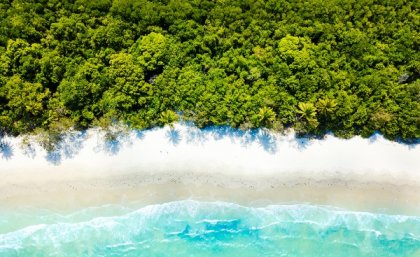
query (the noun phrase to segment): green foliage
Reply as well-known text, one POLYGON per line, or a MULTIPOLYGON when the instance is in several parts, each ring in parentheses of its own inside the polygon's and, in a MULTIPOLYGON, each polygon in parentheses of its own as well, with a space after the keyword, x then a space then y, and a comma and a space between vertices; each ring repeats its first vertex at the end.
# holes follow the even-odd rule
POLYGON ((178 115, 173 111, 169 110, 165 111, 160 114, 160 117, 159 121, 163 124, 167 124, 172 127, 174 122, 177 122, 179 119, 178 115))
POLYGON ((324 116, 326 116, 333 113, 335 111, 337 104, 337 103, 334 99, 330 99, 327 97, 323 99, 319 99, 317 103, 317 108, 320 114, 324 116))
POLYGON ((300 121, 303 122, 303 126, 307 129, 310 130, 316 128, 319 124, 319 123, 316 116, 316 107, 311 103, 305 103, 301 102, 298 104, 298 108, 297 112, 299 115, 300 121))
POLYGON ((251 1, 235 0, 214 1, 210 0, 113 0, 39 1, 15 0, 0 2, 0 130, 12 134, 28 133, 38 130, 49 131, 43 137, 45 142, 55 142, 63 131, 72 128, 80 129, 96 126, 106 128, 122 123, 133 128, 145 128, 173 123, 180 119, 194 122, 197 126, 226 125, 247 129, 259 127, 281 130, 285 127, 293 127, 300 133, 321 135, 330 131, 343 138, 359 134, 367 136, 378 130, 388 138, 408 140, 420 138, 420 66, 418 5, 415 1, 403 0, 397 1, 361 0, 296 1, 272 0, 251 1))
POLYGON ((146 70, 150 71, 154 71, 158 68, 162 68, 164 64, 165 54, 165 45, 167 40, 163 34, 153 32, 139 39, 133 47, 132 53, 136 56, 138 56, 137 60, 139 64, 143 66, 146 70))
POLYGON ((9 78, 7 82, 0 90, 0 98, 4 99, 5 103, 2 107, 2 114, 8 118, 2 118, 7 121, 12 121, 12 124, 3 124, 9 127, 10 130, 16 133, 21 133, 35 128, 41 125, 41 121, 45 113, 45 109, 46 101, 49 95, 48 89, 43 88, 42 84, 24 81, 20 76, 14 75, 13 77, 9 78))
POLYGON ((276 115, 272 109, 268 107, 261 107, 258 112, 255 116, 255 123, 257 127, 261 127, 260 126, 271 128, 273 124, 274 121, 275 123, 276 115))

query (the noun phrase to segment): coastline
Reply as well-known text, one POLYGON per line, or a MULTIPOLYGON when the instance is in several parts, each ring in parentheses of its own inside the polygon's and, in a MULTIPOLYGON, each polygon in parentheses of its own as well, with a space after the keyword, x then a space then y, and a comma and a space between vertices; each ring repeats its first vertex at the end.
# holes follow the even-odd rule
POLYGON ((57 180, 51 181, 47 179, 38 183, 17 183, 6 186, 2 185, 0 192, 0 208, 26 207, 43 208, 66 211, 71 211, 92 206, 99 206, 109 204, 129 204, 134 201, 142 205, 158 204, 186 199, 210 202, 215 201, 232 202, 247 206, 264 206, 274 204, 306 203, 318 205, 328 205, 355 211, 377 212, 391 214, 420 215, 420 187, 409 185, 397 185, 334 179, 318 180, 313 180, 306 178, 297 178, 293 180, 278 179, 271 177, 251 179, 238 176, 224 176, 220 174, 196 174, 192 173, 178 174, 163 174, 149 175, 135 173, 99 178, 80 178, 57 180))
POLYGON ((109 145, 103 144, 103 136, 100 132, 92 130, 80 136, 80 140, 70 140, 53 155, 60 157, 59 161, 49 158, 48 154, 35 147, 35 155, 29 155, 19 148, 19 139, 8 139, 14 152, 9 158, 0 158, 0 208, 29 206, 62 210, 72 210, 89 206, 127 203, 135 201, 145 205, 187 199, 206 201, 227 201, 245 205, 260 206, 272 204, 303 203, 335 206, 357 211, 366 211, 415 215, 420 215, 420 159, 420 145, 409 146, 388 141, 379 136, 370 139, 354 138, 346 141, 329 136, 322 140, 296 139, 292 133, 281 135, 269 132, 258 131, 253 134, 241 133, 235 130, 223 128, 207 130, 176 124, 174 128, 163 128, 140 132, 131 132, 109 145))

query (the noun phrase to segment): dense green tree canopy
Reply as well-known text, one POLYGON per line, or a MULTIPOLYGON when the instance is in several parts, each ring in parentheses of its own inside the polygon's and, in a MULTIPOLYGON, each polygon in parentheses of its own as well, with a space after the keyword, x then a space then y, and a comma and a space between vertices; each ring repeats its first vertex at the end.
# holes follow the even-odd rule
POLYGON ((405 0, 153 0, 0 0, 0 129, 10 134, 30 133, 36 130, 55 131, 70 128, 83 129, 93 126, 108 126, 118 121, 139 129, 173 123, 181 119, 192 121, 200 127, 212 125, 227 125, 244 129, 262 127, 278 130, 293 126, 299 133, 321 135, 331 131, 342 138, 357 135, 369 136, 377 130, 390 139, 412 140, 420 138, 420 13, 420 2, 405 0))

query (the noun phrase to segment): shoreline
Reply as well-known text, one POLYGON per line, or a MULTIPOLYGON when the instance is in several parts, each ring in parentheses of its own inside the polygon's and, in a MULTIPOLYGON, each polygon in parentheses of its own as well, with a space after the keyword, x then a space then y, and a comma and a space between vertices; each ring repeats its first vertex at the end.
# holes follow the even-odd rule
POLYGON ((332 206, 355 211, 377 212, 391 214, 420 215, 420 187, 404 185, 383 184, 371 182, 365 182, 336 179, 318 180, 313 180, 306 178, 298 178, 290 180, 279 179, 271 177, 251 179, 234 176, 222 176, 218 174, 196 174, 192 173, 143 175, 136 173, 113 176, 101 178, 92 178, 52 181, 47 180, 37 183, 15 183, 7 186, 3 184, 0 189, 0 208, 13 208, 24 207, 44 208, 62 211, 72 211, 82 208, 112 204, 129 204, 134 201, 144 205, 157 204, 188 199, 202 201, 220 201, 231 202, 247 206, 258 207, 274 204, 289 204, 303 203, 332 206))
POLYGON ((179 124, 172 128, 155 129, 139 133, 135 132, 121 137, 111 145, 104 144, 102 133, 92 130, 69 139, 53 155, 60 157, 59 162, 52 162, 47 153, 35 145, 33 155, 28 155, 19 145, 19 138, 9 139, 13 153, 9 158, 0 158, 0 208, 29 206, 62 210, 71 210, 91 206, 127 203, 134 201, 147 205, 187 199, 206 201, 224 201, 253 206, 293 203, 307 203, 319 205, 329 205, 356 211, 367 211, 397 214, 420 215, 420 145, 408 146, 386 140, 379 136, 370 139, 354 138, 347 140, 338 139, 330 136, 322 140, 295 139, 293 134, 281 135, 269 132, 260 131, 253 135, 225 129, 207 131, 179 124))

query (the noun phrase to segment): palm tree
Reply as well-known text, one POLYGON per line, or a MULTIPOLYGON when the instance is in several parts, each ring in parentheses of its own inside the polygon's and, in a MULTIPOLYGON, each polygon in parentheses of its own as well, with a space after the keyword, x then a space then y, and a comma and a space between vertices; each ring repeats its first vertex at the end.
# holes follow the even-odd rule
POLYGON ((316 118, 316 108, 313 103, 305 103, 301 102, 298 104, 298 108, 297 113, 301 114, 300 115, 300 118, 305 120, 306 121, 312 126, 316 127, 318 124, 318 122, 316 118))
POLYGON ((317 105, 319 113, 325 116, 328 114, 332 113, 335 109, 337 105, 337 102, 333 99, 331 99, 327 97, 328 98, 320 99, 317 104, 317 105))
POLYGON ((275 120, 276 115, 274 111, 269 107, 264 107, 260 108, 258 113, 257 116, 257 120, 260 126, 261 125, 267 127, 271 126, 271 125, 275 120))
POLYGON ((316 114, 316 109, 313 103, 305 103, 301 102, 298 104, 298 108, 297 113, 299 113, 301 118, 305 119, 306 120, 310 119, 315 118, 316 114))
POLYGON ((159 121, 164 125, 168 124, 171 127, 173 127, 173 123, 178 121, 179 117, 178 116, 175 112, 171 110, 168 110, 161 113, 159 121))

